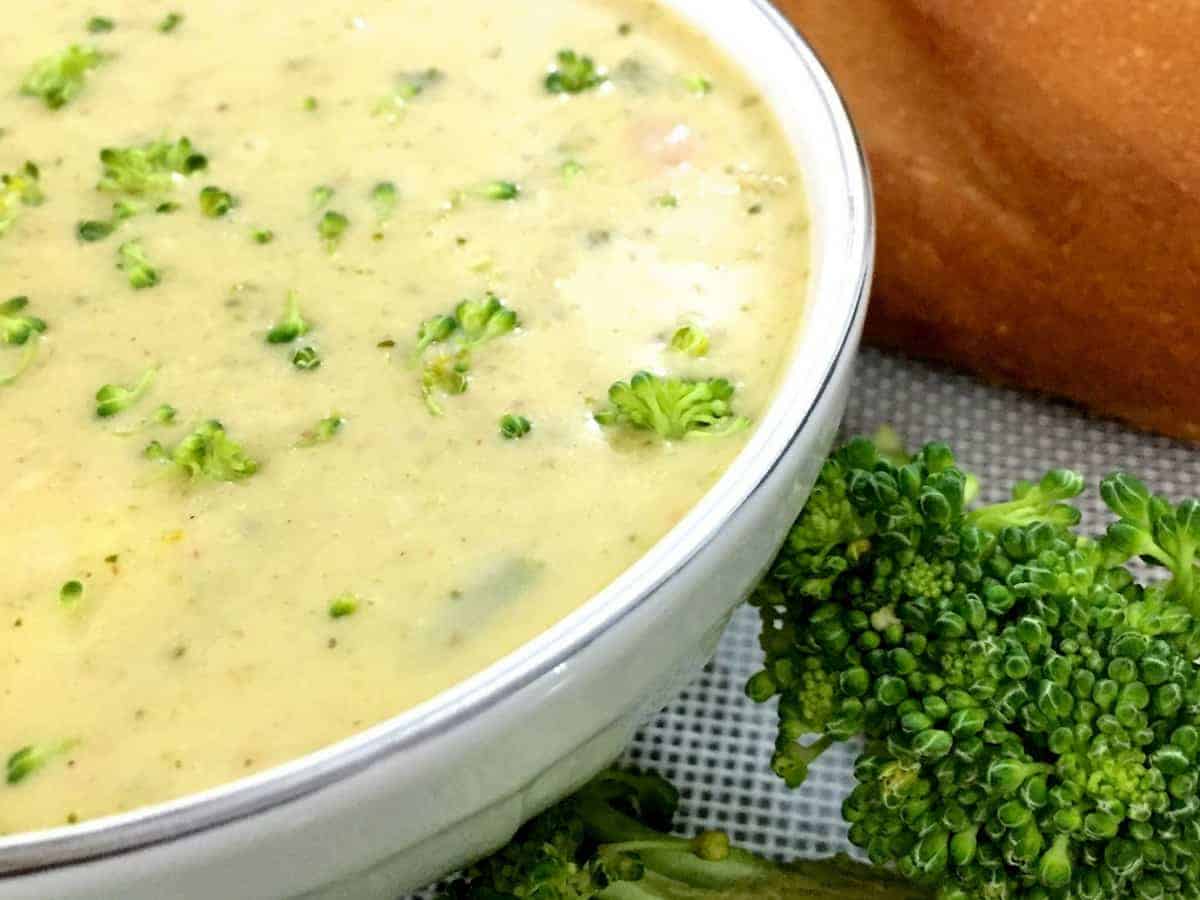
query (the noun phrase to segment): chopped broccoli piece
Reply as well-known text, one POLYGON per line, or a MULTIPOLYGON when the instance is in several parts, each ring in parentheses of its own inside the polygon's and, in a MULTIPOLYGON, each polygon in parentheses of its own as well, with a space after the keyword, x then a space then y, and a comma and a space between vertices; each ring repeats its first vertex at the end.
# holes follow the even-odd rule
POLYGON ((302 106, 305 111, 313 112, 319 109, 319 99, 311 95, 304 98, 302 106))
POLYGON ((355 595, 351 593, 344 593, 331 600, 328 611, 329 617, 333 619, 338 619, 350 616, 357 612, 360 604, 359 598, 355 595))
POLYGON ((451 885, 439 900, 743 900, 930 900, 931 892, 908 884, 895 874, 855 862, 842 855, 828 860, 779 864, 734 846, 724 832, 704 831, 689 839, 669 834, 680 801, 677 790, 660 776, 607 770, 574 795, 525 824, 506 847, 466 870, 464 877, 451 885))
POLYGON ((92 16, 86 24, 86 28, 89 33, 96 34, 103 34, 113 31, 115 27, 115 22, 112 18, 101 16, 92 16))
POLYGON ((26 296, 16 296, 0 304, 0 341, 10 345, 24 345, 31 339, 45 332, 47 325, 41 318, 21 314, 29 304, 26 296))
POLYGON ((432 415, 439 416, 444 413, 436 397, 437 392, 453 395, 465 393, 469 385, 470 353, 466 348, 453 351, 444 351, 436 354, 424 363, 421 381, 422 393, 426 406, 432 415))
POLYGON ((561 177, 569 183, 585 171, 584 166, 576 160, 571 159, 563 162, 559 170, 561 177))
POLYGON ((38 771, 55 758, 66 754, 78 744, 74 739, 33 745, 27 745, 17 750, 8 757, 6 765, 6 783, 11 786, 19 784, 32 774, 38 771))
POLYGON ((693 74, 684 77, 683 82, 685 86, 691 93, 702 96, 709 94, 713 91, 714 86, 710 79, 701 75, 693 74))
POLYGON ((502 437, 508 440, 514 440, 522 438, 529 434, 532 429, 532 424, 529 419, 523 416, 509 413, 503 416, 500 421, 499 428, 502 437))
POLYGON ((35 63, 21 84, 21 94, 39 98, 49 109, 59 109, 77 96, 83 90, 89 71, 99 66, 106 58, 104 54, 94 48, 72 45, 60 54, 44 58, 35 63))
POLYGON ((397 188, 393 182, 378 182, 371 191, 370 197, 377 219, 381 221, 386 221, 392 217, 397 199, 397 188))
POLYGON ((309 345, 296 350, 292 357, 292 364, 298 369, 304 371, 314 370, 320 367, 321 363, 321 359, 317 350, 309 345))
POLYGON ((199 202, 202 213, 211 218, 218 218, 224 216, 237 205, 237 201, 230 193, 212 185, 203 187, 199 194, 199 202))
POLYGON ((275 234, 272 229, 258 228, 251 231, 251 237, 254 242, 261 245, 269 244, 274 240, 275 234))
POLYGON ((303 432, 298 443, 298 447, 309 447, 328 442, 340 432, 345 422, 339 414, 334 413, 318 422, 313 428, 307 429, 303 432))
POLYGON ((178 12, 172 11, 166 15, 162 21, 158 24, 157 29, 160 33, 168 34, 173 32, 181 25, 184 20, 184 15, 178 12))
POLYGON ((18 217, 23 207, 34 207, 44 202, 44 195, 40 186, 40 173, 38 167, 32 162, 27 161, 21 169, 14 173, 0 174, 0 238, 6 233, 18 217))
POLYGON ((61 605, 68 607, 72 607, 76 606, 82 597, 84 590, 82 583, 77 580, 69 580, 62 585, 59 594, 59 601, 61 605))
POLYGON ((551 68, 544 80, 545 89, 552 94, 576 94, 596 88, 608 78, 603 68, 598 68, 590 57, 578 55, 574 50, 564 49, 557 54, 555 63, 551 68))
POLYGON ((139 147, 119 148, 108 147, 100 150, 100 160, 103 170, 97 189, 102 191, 135 195, 159 194, 170 190, 178 179, 189 176, 207 168, 207 158, 194 149, 189 139, 185 137, 173 142, 166 140, 153 141, 139 147))
POLYGON ((676 195, 672 193, 665 193, 655 197, 653 201, 654 205, 660 208, 671 209, 678 207, 678 199, 676 195))
POLYGON ((101 220, 86 220, 78 223, 76 227, 76 234, 79 240, 86 242, 95 242, 107 238, 115 230, 116 226, 113 222, 101 220))
POLYGON ((157 368, 151 368, 146 370, 135 385, 130 388, 114 384, 105 384, 96 393, 96 416, 103 418, 112 417, 128 409, 140 401, 149 390, 157 374, 157 368))
POLYGON ((163 201, 156 205, 154 209, 156 214, 169 214, 178 211, 182 205, 174 201, 163 201))
POLYGON ((463 344, 469 347, 474 347, 510 332, 519 325, 517 314, 503 303, 495 294, 488 292, 482 301, 464 299, 455 307, 454 318, 458 325, 463 344))
POLYGON ((177 409, 169 404, 161 404, 155 411, 152 416, 152 421, 157 424, 168 425, 174 423, 177 417, 177 409))
POLYGON ((310 325, 300 314, 298 294, 295 290, 288 292, 285 302, 283 314, 279 321, 267 332, 266 339, 268 343, 277 344, 290 343, 309 331, 310 325))
POLYGON ((335 195, 335 189, 327 185, 318 185, 312 189, 310 196, 310 202, 311 208, 314 212, 318 212, 325 208, 331 201, 335 195))
POLYGON ((319 221, 317 227, 318 233, 323 240, 327 249, 332 252, 337 247, 350 223, 345 215, 336 211, 330 210, 325 212, 319 221))
POLYGON ((655 431, 662 438, 672 440, 696 437, 726 436, 747 428, 750 420, 734 413, 730 402, 734 393, 734 386, 725 379, 696 380, 657 375, 642 371, 635 374, 629 382, 616 382, 609 390, 609 405, 595 413, 595 420, 603 426, 626 426, 634 429, 655 431))
POLYGON ((679 327, 674 333, 670 342, 670 348, 674 351, 694 357, 701 357, 706 356, 709 350, 710 343, 708 335, 697 326, 690 324, 679 327))
POLYGON ((445 77, 444 73, 436 68, 425 69, 401 74, 392 92, 377 103, 374 110, 374 115, 383 115, 394 121, 410 103, 425 93, 429 89, 442 82, 445 77))
POLYGON ((144 451, 146 458, 168 464, 181 474, 193 481, 202 478, 217 481, 239 481, 257 473, 259 464, 248 457, 242 447, 230 439, 221 423, 215 420, 211 420, 199 426, 176 445, 172 450, 168 450, 158 441, 151 442, 144 451))
POLYGON ((132 240, 119 245, 117 254, 118 258, 117 268, 126 273, 130 284, 135 289, 143 289, 157 285, 160 280, 159 272, 149 261, 145 254, 144 249, 139 240, 132 240))
POLYGON ((486 199, 497 201, 509 201, 517 199, 521 192, 520 186, 513 182, 504 180, 494 180, 484 185, 480 190, 480 195, 486 199))
POLYGON ((437 315, 423 322, 418 329, 418 336, 416 350, 417 355, 421 354, 427 347, 434 343, 445 342, 458 329, 458 322, 454 316, 448 315, 437 315))

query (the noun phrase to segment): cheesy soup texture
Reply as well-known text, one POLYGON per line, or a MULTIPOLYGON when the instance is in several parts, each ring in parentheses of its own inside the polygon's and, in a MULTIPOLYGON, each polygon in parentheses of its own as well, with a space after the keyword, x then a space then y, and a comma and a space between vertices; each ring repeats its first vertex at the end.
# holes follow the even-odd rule
POLYGON ((672 527, 726 469, 765 410, 801 319, 808 263, 804 187, 779 127, 747 78, 659 4, 618 0, 316 0, 306 3, 206 0, 177 7, 153 0, 55 0, 0 31, 0 382, 0 834, 54 826, 174 798, 288 760, 365 728, 435 695, 532 638, 595 594, 672 527))

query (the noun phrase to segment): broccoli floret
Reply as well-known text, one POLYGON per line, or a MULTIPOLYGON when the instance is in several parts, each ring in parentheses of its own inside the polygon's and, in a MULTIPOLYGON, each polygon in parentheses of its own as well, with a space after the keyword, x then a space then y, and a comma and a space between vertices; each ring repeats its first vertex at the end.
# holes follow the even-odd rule
POLYGON ((458 325, 461 342, 468 347, 475 347, 511 332, 519 325, 517 314, 503 303, 499 297, 489 292, 482 301, 464 299, 455 307, 454 318, 458 325))
POLYGON ((315 426, 303 432, 297 446, 306 448, 329 442, 339 433, 344 425, 345 421, 339 414, 334 413, 318 422, 315 426))
POLYGON ((311 208, 314 212, 318 212, 324 209, 332 200, 335 195, 335 189, 327 185, 319 185, 312 189, 310 196, 310 204, 311 208))
POLYGON ((360 604, 359 598, 355 595, 351 593, 343 593, 335 598, 329 605, 328 613, 330 618, 338 619, 350 616, 357 612, 360 604))
POLYGON ((309 345, 296 350, 292 357, 292 363, 294 367, 302 371, 307 371, 314 370, 320 367, 321 363, 321 359, 317 350, 309 345))
POLYGON ((135 385, 129 388, 114 384, 105 384, 96 393, 96 416, 103 418, 112 417, 128 409, 140 401, 152 385, 157 374, 157 368, 151 368, 146 370, 135 385))
POLYGON ((509 413, 503 416, 500 421, 499 428, 501 436, 507 440, 516 440, 524 437, 532 431, 532 424, 529 419, 524 416, 509 413))
POLYGON ((93 16, 86 22, 86 30, 92 34, 101 34, 108 33, 114 30, 116 22, 111 18, 102 16, 93 16))
POLYGON ((153 141, 139 147, 121 148, 105 148, 100 151, 102 176, 97 186, 99 190, 111 193, 122 193, 136 196, 160 194, 171 190, 177 181, 207 168, 207 158, 195 150, 188 138, 184 137, 173 142, 166 140, 153 141))
POLYGON ((444 80, 446 75, 436 67, 408 72, 400 75, 393 90, 375 105, 374 114, 384 116, 393 121, 397 120, 408 105, 444 80))
POLYGON ((506 180, 494 180, 482 186, 479 191, 480 195, 484 198, 496 201, 509 201, 517 199, 521 192, 519 185, 514 182, 506 180))
POLYGON ((840 857, 782 865, 733 846, 724 832, 706 831, 689 838, 669 834, 678 805, 678 793, 670 783, 655 775, 608 770, 571 797, 525 824, 506 847, 468 869, 438 900, 514 900, 518 898, 553 900, 797 900, 808 897, 828 900, 922 900, 931 894, 888 873, 840 857))
POLYGON ((150 263, 139 240, 132 240, 119 245, 117 253, 117 268, 126 273, 130 285, 135 289, 143 289, 157 285, 160 280, 160 275, 157 269, 150 263))
POLYGON ((0 304, 0 343, 24 348, 21 359, 14 370, 7 374, 0 374, 0 387, 13 383, 33 362, 36 357, 42 334, 48 329, 45 321, 37 317, 24 314, 29 300, 23 296, 16 296, 0 304))
POLYGON ((298 293, 294 291, 289 291, 286 297, 283 314, 276 324, 267 332, 266 341, 272 344, 279 344, 290 343, 309 332, 310 326, 300 313, 298 293))
POLYGON ((173 11, 168 13, 158 25, 157 29, 160 33, 167 34, 174 32, 184 21, 184 15, 178 12, 173 11))
POLYGON ((684 76, 683 80, 684 86, 692 93, 699 96, 704 96, 710 94, 714 90, 714 86, 711 80, 702 75, 696 74, 684 76))
POLYGON ((573 159, 569 159, 562 164, 559 169, 560 176, 567 182, 571 182, 585 171, 585 167, 579 162, 573 159))
POLYGON ((105 62, 106 56, 95 48, 73 45, 57 55, 44 58, 35 63, 21 84, 21 93, 27 96, 38 97, 49 109, 59 109, 76 97, 83 90, 89 71, 105 62))
POLYGON ((416 352, 419 356, 431 344, 445 342, 454 334, 458 327, 458 320, 453 315, 437 315, 423 322, 418 329, 416 352))
POLYGON ((545 77, 544 82, 545 89, 552 94, 576 94, 596 88, 607 80, 605 69, 597 67, 591 57, 578 55, 574 50, 564 49, 557 54, 555 63, 545 77))
POLYGON ((394 212, 398 194, 395 184, 391 182, 380 182, 375 185, 370 194, 370 198, 377 219, 381 222, 389 220, 394 212))
POLYGON ((336 249, 350 223, 348 218, 340 212, 329 210, 323 214, 318 223, 317 230, 319 235, 322 239, 327 250, 331 252, 336 249))
POLYGON ((59 592, 59 601, 62 606, 67 607, 73 607, 78 605, 84 593, 84 588, 81 582, 77 580, 69 580, 62 585, 59 592))
POLYGON ((237 205, 236 199, 228 192, 212 185, 203 187, 199 193, 199 204, 202 212, 206 217, 217 218, 224 216, 237 205))
POLYGON ((79 743, 74 740, 63 740, 23 746, 8 757, 6 765, 6 783, 11 786, 17 785, 55 759, 68 753, 79 743))
POLYGON ((423 365, 421 379, 422 395, 427 408, 431 414, 438 416, 443 415, 443 410, 437 400, 437 393, 452 395, 465 393, 469 385, 469 375, 471 360, 469 349, 461 348, 456 350, 446 350, 433 354, 423 365))
POLYGON ((158 441, 151 442, 144 451, 146 458, 168 464, 192 481, 203 478, 215 481, 240 481, 256 473, 259 467, 258 463, 248 457, 243 448, 228 437, 222 424, 214 419, 199 426, 169 451, 158 441))
POLYGON ((113 222, 101 220, 86 220, 78 223, 76 227, 76 237, 83 242, 94 242, 102 240, 112 234, 116 227, 113 222))
POLYGON ((645 371, 636 373, 628 382, 617 382, 608 390, 609 405, 594 414, 596 421, 603 426, 621 426, 654 432, 664 439, 673 440, 697 437, 727 436, 747 428, 750 420, 734 413, 731 403, 735 388, 725 379, 698 380, 656 375, 645 371))
POLYGON ((709 337, 703 330, 696 326, 691 324, 682 326, 675 331, 670 341, 670 348, 675 351, 693 357, 702 357, 707 355, 710 345, 709 337))
POLYGON ((19 216, 23 208, 41 205, 45 198, 40 186, 40 173, 38 167, 28 160, 18 172, 0 174, 0 237, 4 236, 19 216))
POLYGON ((259 228, 251 230, 251 238, 256 244, 265 245, 271 243, 275 237, 275 233, 271 229, 259 228))
POLYGON ((673 193, 665 193, 656 196, 653 200, 654 206, 664 209, 672 209, 677 208, 679 204, 677 195, 673 193))
POLYGON ((423 322, 418 330, 415 357, 423 361, 421 379, 422 395, 429 411, 436 416, 444 413, 437 399, 439 393, 451 395, 464 393, 468 389, 472 350, 513 331, 519 324, 518 315, 493 293, 488 292, 482 300, 464 299, 456 307, 453 315, 437 315, 423 322), (439 344, 448 344, 433 354, 426 354, 427 349, 439 344))

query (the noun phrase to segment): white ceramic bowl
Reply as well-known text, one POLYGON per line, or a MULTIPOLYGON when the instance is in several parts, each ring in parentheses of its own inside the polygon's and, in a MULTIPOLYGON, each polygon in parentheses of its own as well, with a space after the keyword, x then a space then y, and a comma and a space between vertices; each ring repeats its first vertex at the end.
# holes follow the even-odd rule
POLYGON ((293 897, 397 898, 505 842, 522 821, 575 788, 619 755, 638 725, 693 677, 712 653, 731 612, 766 566, 803 502, 840 421, 865 308, 873 249, 873 218, 868 178, 856 138, 838 94, 812 52, 765 0, 664 0, 741 62, 782 121, 806 177, 811 207, 812 275, 808 292, 808 320, 776 400, 734 466, 677 527, 617 581, 548 632, 468 681, 413 710, 319 752, 232 784, 170 803, 66 828, 0 839, 0 899, 220 900, 293 897))

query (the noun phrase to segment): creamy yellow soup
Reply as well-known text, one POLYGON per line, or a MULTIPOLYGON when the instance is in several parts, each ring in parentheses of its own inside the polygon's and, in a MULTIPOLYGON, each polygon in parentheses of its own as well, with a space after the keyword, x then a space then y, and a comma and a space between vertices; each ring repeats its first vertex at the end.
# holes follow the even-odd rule
POLYGON ((309 3, 208 0, 179 7, 141 0, 60 0, 10 20, 0 39, 0 230, 0 655, 0 834, 53 826, 173 798, 297 757, 428 699, 543 631, 601 589, 674 525, 730 464, 768 403, 799 323, 807 268, 804 188, 779 128, 747 79, 706 41, 655 3, 614 0, 319 0, 309 3), (608 388, 642 370, 732 394, 677 434, 614 412, 608 388))

